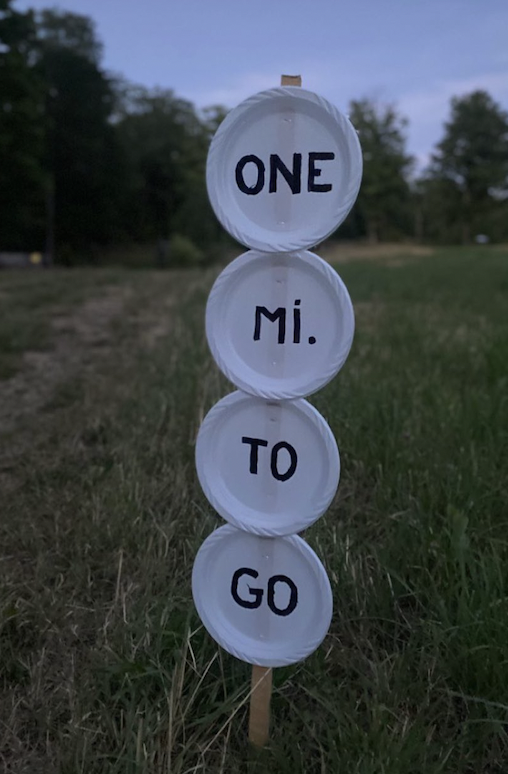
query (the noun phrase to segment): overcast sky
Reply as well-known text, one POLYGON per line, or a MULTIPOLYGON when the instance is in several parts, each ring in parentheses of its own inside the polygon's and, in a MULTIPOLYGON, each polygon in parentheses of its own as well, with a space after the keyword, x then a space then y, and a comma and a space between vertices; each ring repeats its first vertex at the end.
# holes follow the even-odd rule
POLYGON ((93 17, 105 48, 104 67, 142 85, 172 88, 176 94, 202 106, 221 103, 231 107, 254 92, 280 84, 280 73, 302 74, 304 87, 322 94, 346 113, 349 99, 371 96, 383 102, 395 102, 410 122, 407 131, 409 149, 423 164, 442 131, 442 123, 448 117, 450 97, 483 88, 508 109, 508 0, 302 0, 67 0, 58 4, 41 0, 17 0, 16 8, 43 8, 53 5, 93 17))

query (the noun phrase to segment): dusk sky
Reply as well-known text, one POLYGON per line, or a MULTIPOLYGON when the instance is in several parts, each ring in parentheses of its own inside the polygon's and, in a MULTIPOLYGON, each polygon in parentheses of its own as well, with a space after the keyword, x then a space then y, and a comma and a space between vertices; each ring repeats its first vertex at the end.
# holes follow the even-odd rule
MULTIPOLYGON (((320 93, 346 112, 350 98, 372 97, 382 102, 393 102, 410 121, 407 131, 409 149, 423 165, 442 132, 442 125, 448 116, 450 96, 464 94, 479 88, 486 89, 506 109, 508 105, 508 0, 303 0, 179 0, 68 0, 56 6, 93 17, 105 48, 103 65, 107 71, 120 73, 136 83, 173 89, 175 93, 201 107, 219 103, 231 107, 255 92, 280 84, 280 73, 302 74, 304 87, 320 93)), ((41 9, 56 4, 42 0, 18 0, 16 7, 41 9)))

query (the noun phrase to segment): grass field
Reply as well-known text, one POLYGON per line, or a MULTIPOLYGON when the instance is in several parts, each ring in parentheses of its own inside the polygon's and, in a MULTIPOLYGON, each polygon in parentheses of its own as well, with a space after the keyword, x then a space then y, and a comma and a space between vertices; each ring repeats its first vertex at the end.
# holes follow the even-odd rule
POLYGON ((507 774, 508 760, 508 251, 487 248, 368 258, 351 256, 337 267, 350 290, 358 320, 354 347, 342 373, 310 401, 327 417, 341 449, 343 479, 329 512, 305 535, 326 565, 335 596, 332 627, 321 648, 302 664, 274 671, 272 741, 263 752, 248 749, 246 728, 250 667, 220 651, 200 625, 191 600, 190 576, 194 555, 206 535, 219 523, 201 493, 194 470, 194 437, 206 411, 230 388, 210 359, 204 336, 204 306, 215 272, 74 271, 0 274, 1 563, 0 612, 0 772, 20 774, 247 772, 294 774, 507 774))

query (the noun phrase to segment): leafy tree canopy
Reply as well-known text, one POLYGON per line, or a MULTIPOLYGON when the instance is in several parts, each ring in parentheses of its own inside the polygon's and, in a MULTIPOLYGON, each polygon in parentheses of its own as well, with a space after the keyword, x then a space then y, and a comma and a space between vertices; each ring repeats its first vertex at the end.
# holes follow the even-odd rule
POLYGON ((37 15, 37 25, 39 44, 39 71, 47 86, 46 113, 48 173, 51 183, 53 220, 56 245, 67 254, 71 249, 88 253, 94 244, 101 245, 121 236, 119 201, 123 194, 124 166, 114 128, 110 120, 116 99, 110 81, 99 65, 102 47, 96 37, 94 24, 86 17, 48 9, 37 15))
POLYGON ((150 90, 140 87, 124 88, 118 115, 117 130, 125 153, 128 158, 131 177, 130 216, 131 234, 140 238, 168 239, 171 233, 178 232, 195 239, 199 244, 218 237, 219 230, 208 203, 204 182, 206 161, 210 136, 221 117, 219 110, 210 111, 203 120, 190 102, 177 98, 171 90, 150 90))
POLYGON ((95 23, 89 17, 60 10, 56 8, 42 10, 36 16, 38 35, 43 44, 46 51, 54 48, 59 50, 66 49, 76 55, 87 59, 98 67, 102 59, 103 49, 102 44, 97 37, 95 23))
POLYGON ((461 191, 466 192, 475 200, 491 196, 495 189, 506 189, 508 185, 508 114, 484 91, 476 91, 464 97, 451 99, 451 118, 445 125, 445 133, 433 156, 431 169, 434 176, 450 179, 458 186, 461 191))
POLYGON ((405 151, 406 138, 404 133, 406 122, 392 105, 379 105, 368 99, 352 101, 350 107, 350 118, 359 135, 363 153, 364 166, 362 183, 359 197, 355 208, 357 217, 364 222, 366 230, 371 241, 390 237, 392 232, 404 227, 409 191, 407 177, 413 160, 405 151))
POLYGON ((45 190, 44 147, 45 132, 44 121, 44 84, 34 65, 37 47, 36 31, 33 14, 14 11, 12 0, 0 0, 0 250, 42 249, 44 234, 44 206, 45 190))
POLYGON ((442 204, 449 212, 449 226, 453 234, 455 224, 459 224, 462 241, 468 242, 474 233, 491 233, 494 238, 503 238, 499 227, 503 218, 499 210, 506 207, 503 201, 508 193, 508 116, 486 91, 479 90, 465 96, 453 98, 451 102, 451 117, 445 125, 444 136, 437 146, 427 174, 427 206, 431 209, 439 209, 439 194, 447 191, 446 196, 441 195, 442 204))

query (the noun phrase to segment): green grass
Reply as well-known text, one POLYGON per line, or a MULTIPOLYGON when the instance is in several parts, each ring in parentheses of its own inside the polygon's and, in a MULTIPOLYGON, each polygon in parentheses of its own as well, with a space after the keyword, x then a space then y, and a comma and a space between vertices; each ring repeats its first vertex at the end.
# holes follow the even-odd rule
MULTIPOLYGON (((264 751, 249 750, 246 729, 250 668, 219 650, 200 625, 191 601, 190 578, 193 559, 204 537, 219 523, 200 491, 194 470, 194 440, 203 415, 229 388, 208 355, 203 329, 204 305, 214 274, 191 272, 116 272, 102 283, 94 272, 43 275, 44 287, 29 273, 12 275, 2 289, 22 311, 36 308, 46 327, 44 346, 58 358, 58 337, 50 321, 61 303, 71 316, 112 284, 124 293, 122 309, 102 322, 106 345, 94 348, 75 325, 73 369, 54 379, 43 405, 31 414, 29 407, 3 439, 0 474, 4 494, 0 530, 2 548, 0 602, 0 761, 6 772, 80 773, 231 772, 382 774, 505 774, 508 768, 508 253, 489 249, 448 250, 405 260, 353 260, 337 267, 349 288, 358 320, 354 348, 341 374, 311 400, 330 422, 341 449, 342 479, 334 505, 306 535, 327 567, 334 593, 334 615, 329 635, 317 652, 301 664, 274 671, 272 739, 264 751)), ((39 344, 27 315, 20 312, 18 353, 39 344)), ((0 351, 9 351, 11 323, 4 318, 0 330, 0 351)))

